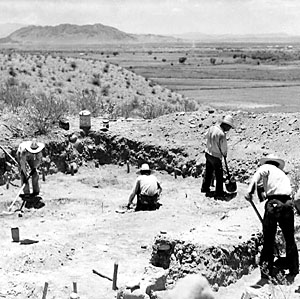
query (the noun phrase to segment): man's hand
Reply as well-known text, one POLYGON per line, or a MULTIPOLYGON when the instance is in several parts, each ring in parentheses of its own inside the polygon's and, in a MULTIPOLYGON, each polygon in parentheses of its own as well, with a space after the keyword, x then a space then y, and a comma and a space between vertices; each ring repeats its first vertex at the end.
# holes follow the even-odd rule
POLYGON ((29 176, 33 176, 37 171, 36 168, 34 168, 30 171, 29 176))
POLYGON ((247 201, 252 201, 253 195, 254 194, 249 193, 244 196, 247 201))

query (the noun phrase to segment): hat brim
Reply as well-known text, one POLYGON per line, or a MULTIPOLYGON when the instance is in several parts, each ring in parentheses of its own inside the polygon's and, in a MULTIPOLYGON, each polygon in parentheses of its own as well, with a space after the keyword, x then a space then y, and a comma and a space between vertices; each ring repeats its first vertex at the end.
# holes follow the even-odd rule
POLYGON ((38 141, 37 145, 39 146, 35 149, 33 149, 30 147, 30 143, 27 147, 26 145, 26 150, 31 153, 35 154, 38 153, 44 149, 45 145, 43 143, 39 143, 38 141))
POLYGON ((232 123, 225 121, 227 120, 222 120, 222 123, 229 125, 231 128, 234 128, 234 125, 232 123))
POLYGON ((150 169, 149 170, 141 169, 137 171, 136 174, 141 174, 141 172, 149 172, 151 174, 155 171, 150 169))
POLYGON ((263 157, 265 158, 261 158, 260 161, 260 165, 262 165, 268 162, 275 162, 279 164, 278 168, 279 167, 282 170, 284 168, 285 164, 284 160, 283 160, 279 158, 273 158, 263 157))

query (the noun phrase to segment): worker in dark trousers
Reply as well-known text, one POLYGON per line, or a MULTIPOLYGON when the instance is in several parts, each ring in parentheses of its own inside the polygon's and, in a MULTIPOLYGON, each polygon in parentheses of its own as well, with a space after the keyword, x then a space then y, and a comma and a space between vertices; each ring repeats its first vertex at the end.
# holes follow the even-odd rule
POLYGON ((260 198, 267 200, 265 207, 265 211, 263 219, 263 236, 264 238, 260 261, 261 271, 261 278, 267 278, 277 276, 274 267, 274 255, 275 239, 277 228, 277 223, 280 226, 286 243, 286 266, 289 271, 287 278, 290 280, 294 280, 295 276, 299 273, 299 257, 294 235, 294 205, 291 197, 292 191, 290 180, 283 170, 285 163, 285 161, 272 154, 264 157, 260 160, 260 166, 253 176, 248 188, 248 192, 245 196, 245 200, 251 201, 253 194, 257 188, 263 186, 263 191, 260 189, 260 198))
POLYGON ((35 196, 39 195, 40 190, 39 181, 39 176, 37 170, 38 167, 41 163, 43 155, 42 156, 42 151, 46 144, 39 142, 37 142, 35 138, 31 141, 23 141, 19 146, 17 152, 17 159, 20 165, 20 169, 21 183, 25 185, 23 191, 26 196, 35 196), (28 178, 31 175, 32 185, 32 193, 30 193, 30 188, 28 178), (27 172, 27 166, 30 170, 29 175, 27 172))
POLYGON ((141 167, 137 173, 140 174, 136 180, 133 188, 129 198, 127 207, 130 208, 133 202, 135 196, 137 196, 137 202, 136 206, 135 211, 148 210, 154 210, 160 207, 159 199, 160 193, 161 195, 162 190, 161 186, 157 178, 151 173, 153 172, 150 168, 148 164, 144 163, 141 167))
POLYGON ((226 134, 230 129, 234 127, 233 123, 233 119, 231 115, 226 115, 221 121, 220 123, 210 127, 206 134, 206 146, 205 153, 206 163, 205 172, 202 184, 201 191, 203 193, 210 194, 210 189, 212 182, 214 172, 215 174, 216 182, 215 195, 214 195, 216 199, 224 199, 227 195, 223 188, 223 174, 222 159, 227 156, 227 143, 226 134))

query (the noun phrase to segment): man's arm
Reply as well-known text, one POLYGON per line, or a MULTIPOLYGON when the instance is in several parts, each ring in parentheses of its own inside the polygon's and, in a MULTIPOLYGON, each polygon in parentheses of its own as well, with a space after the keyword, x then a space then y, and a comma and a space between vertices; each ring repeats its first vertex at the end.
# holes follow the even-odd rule
POLYGON ((245 196, 245 199, 249 201, 252 200, 254 192, 255 192, 257 184, 261 181, 263 174, 262 170, 259 168, 255 173, 252 178, 247 190, 247 192, 245 196))
POLYGON ((135 185, 133 189, 132 190, 131 194, 129 196, 127 207, 129 208, 132 203, 134 199, 135 195, 137 195, 139 188, 139 180, 137 179, 135 183, 135 185))
POLYGON ((162 191, 162 188, 159 182, 157 182, 158 191, 158 195, 160 195, 162 191))

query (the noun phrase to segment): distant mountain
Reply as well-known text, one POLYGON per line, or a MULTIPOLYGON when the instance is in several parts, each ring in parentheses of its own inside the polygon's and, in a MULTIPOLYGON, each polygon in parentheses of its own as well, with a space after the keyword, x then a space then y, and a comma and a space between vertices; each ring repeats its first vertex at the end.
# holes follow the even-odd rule
POLYGON ((0 24, 0 38, 5 37, 6 37, 13 32, 27 25, 16 23, 6 23, 4 24, 0 24))
POLYGON ((186 41, 203 42, 266 42, 264 43, 273 42, 300 42, 300 36, 294 36, 283 33, 249 34, 241 35, 243 34, 218 34, 220 35, 214 34, 207 34, 196 32, 190 32, 173 36, 186 41))
POLYGON ((85 25, 62 24, 55 26, 28 26, 19 29, 4 38, 0 39, 0 43, 36 44, 92 44, 113 43, 148 42, 152 42, 173 41, 177 39, 171 37, 156 35, 141 35, 126 33, 113 27, 107 26, 101 24, 85 25))

